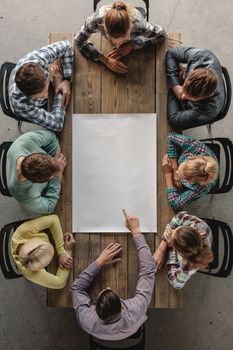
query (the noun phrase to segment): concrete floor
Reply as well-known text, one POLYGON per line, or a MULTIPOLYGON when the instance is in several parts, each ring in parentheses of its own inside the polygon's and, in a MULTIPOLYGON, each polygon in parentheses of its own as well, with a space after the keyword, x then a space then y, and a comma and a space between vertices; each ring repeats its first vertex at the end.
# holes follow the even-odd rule
MULTIPOLYGON (((233 330, 232 319, 233 297, 232 288, 233 276, 223 279, 207 277, 197 273, 183 290, 184 306, 182 310, 150 310, 147 325, 147 349, 166 350, 170 349, 189 350, 233 350, 233 330)), ((0 350, 44 350, 48 349, 65 350, 88 350, 88 336, 78 327, 72 310, 64 310, 46 307, 46 294, 44 289, 30 283, 23 279, 12 281, 5 280, 0 271, 0 350)), ((0 64, 7 60, 15 62, 26 53, 47 43, 47 32, 76 32, 80 27, 86 18, 92 11, 92 1, 72 0, 68 1, 42 0, 37 2, 28 0, 0 0, 0 64)), ((171 32, 181 32, 184 45, 202 47, 206 47, 214 51, 233 77, 232 49, 233 15, 233 0, 165 0, 161 1, 150 0, 150 21, 161 24, 171 32)), ((218 219, 226 222, 233 228, 233 220, 231 207, 232 199, 232 192, 222 195, 208 196, 204 199, 197 202, 189 211, 197 215, 218 219)), ((1 225, 30 216, 12 199, 0 197, 0 211, 1 225)), ((19 135, 15 121, 8 118, 0 111, 0 141, 13 140, 19 135)), ((231 138, 233 127, 231 119, 232 107, 227 117, 222 121, 215 124, 212 128, 213 137, 222 136, 231 138)), ((201 127, 187 132, 200 138, 209 136, 205 127, 201 127)), ((33 126, 24 124, 23 131, 29 130, 33 126)), ((138 0, 130 3, 137 4, 143 3, 138 0)))

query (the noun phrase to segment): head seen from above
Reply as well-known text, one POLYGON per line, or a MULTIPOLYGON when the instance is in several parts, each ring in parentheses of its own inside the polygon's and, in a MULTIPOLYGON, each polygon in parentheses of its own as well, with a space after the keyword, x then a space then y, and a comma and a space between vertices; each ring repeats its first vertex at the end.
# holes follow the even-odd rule
POLYGON ((40 239, 34 238, 29 240, 21 246, 19 253, 19 260, 23 266, 29 270, 30 271, 36 272, 49 265, 54 255, 54 249, 52 245, 48 242, 46 242, 40 239))
POLYGON ((191 71, 185 80, 183 86, 183 92, 182 99, 187 99, 193 101, 193 102, 201 100, 208 98, 213 95, 217 87, 218 80, 216 75, 212 70, 204 68, 198 68, 196 69, 191 71))
POLYGON ((110 322, 114 320, 121 312, 121 301, 119 295, 113 290, 109 288, 105 289, 100 292, 96 302, 96 312, 100 319, 106 322, 110 322))
POLYGON ((16 73, 15 80, 17 86, 27 97, 38 98, 48 98, 48 81, 47 77, 40 67, 35 63, 29 62, 30 63, 26 63, 18 69, 16 73))
POLYGON ((52 178, 55 173, 59 172, 60 168, 57 162, 57 160, 50 156, 46 154, 42 153, 33 153, 28 156, 24 158, 21 164, 21 172, 23 176, 24 177, 33 183, 43 183, 48 181, 52 178))
POLYGON ((206 268, 213 259, 213 254, 200 235, 197 229, 187 226, 180 226, 173 231, 170 242, 171 246, 186 260, 188 264, 192 265, 193 268, 206 268))
POLYGON ((123 2, 114 2, 111 9, 105 14, 104 19, 104 24, 107 35, 109 36, 111 40, 115 45, 119 44, 119 45, 124 41, 128 40, 130 35, 131 24, 130 13, 131 9, 129 5, 128 5, 123 2))
POLYGON ((209 156, 199 156, 201 157, 196 156, 188 159, 180 165, 177 172, 181 180, 185 180, 190 183, 198 183, 201 185, 206 185, 210 182, 215 180, 218 176, 218 166, 217 162, 213 157, 209 156))

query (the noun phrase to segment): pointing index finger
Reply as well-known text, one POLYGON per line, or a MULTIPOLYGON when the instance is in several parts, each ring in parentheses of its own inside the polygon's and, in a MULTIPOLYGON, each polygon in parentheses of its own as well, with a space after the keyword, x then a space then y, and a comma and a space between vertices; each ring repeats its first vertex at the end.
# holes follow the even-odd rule
POLYGON ((124 215, 126 220, 128 219, 128 217, 127 213, 125 209, 122 209, 123 215, 124 215))

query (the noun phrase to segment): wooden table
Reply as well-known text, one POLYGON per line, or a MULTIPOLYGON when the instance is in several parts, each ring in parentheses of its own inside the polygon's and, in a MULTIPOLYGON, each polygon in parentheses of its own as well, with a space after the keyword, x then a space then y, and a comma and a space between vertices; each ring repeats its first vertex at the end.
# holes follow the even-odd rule
MULTIPOLYGON (((161 236, 166 225, 174 214, 168 204, 166 196, 166 188, 161 166, 161 160, 166 151, 166 138, 170 129, 167 123, 167 88, 164 62, 166 49, 180 44, 180 34, 170 33, 165 42, 157 47, 150 47, 135 51, 126 58, 129 68, 128 75, 116 75, 100 65, 85 58, 75 46, 74 51, 74 72, 73 77, 72 100, 66 114, 65 125, 60 137, 61 148, 68 160, 67 168, 65 174, 65 191, 59 201, 56 211, 60 218, 64 232, 72 230, 72 113, 157 113, 157 156, 158 162, 157 181, 157 190, 158 230, 157 234, 145 234, 145 238, 153 254, 160 241, 161 236)), ((123 261, 115 266, 106 266, 98 276, 92 288, 92 298, 95 299, 100 290, 109 286, 117 291, 122 298, 128 298, 134 296, 138 273, 138 266, 137 253, 130 233, 79 233, 75 235, 74 264, 67 285, 63 290, 48 290, 48 306, 72 307, 71 299, 69 291, 73 279, 96 258, 104 247, 113 241, 119 241, 123 246, 123 261)), ((150 307, 155 308, 176 308, 181 307, 181 294, 169 286, 166 276, 166 267, 157 274, 154 293, 150 307)), ((110 46, 107 40, 97 34, 92 36, 92 41, 104 52, 110 51, 110 46)), ((73 34, 69 33, 55 34, 49 34, 49 43, 66 39, 73 43, 73 34)), ((56 259, 50 267, 50 271, 56 271, 57 262, 56 259)))

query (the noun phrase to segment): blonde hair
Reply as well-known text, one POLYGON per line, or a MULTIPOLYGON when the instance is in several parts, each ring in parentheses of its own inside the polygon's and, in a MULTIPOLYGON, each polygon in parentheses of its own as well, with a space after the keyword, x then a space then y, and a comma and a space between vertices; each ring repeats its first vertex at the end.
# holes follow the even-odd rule
POLYGON ((172 238, 172 245, 175 250, 188 262, 186 263, 196 269, 202 269, 206 268, 213 259, 213 254, 212 252, 198 232, 198 230, 188 226, 180 226, 174 231, 172 238))
POLYGON ((194 182, 203 183, 208 183, 216 179, 218 175, 218 166, 217 162, 213 157, 209 156, 195 156, 197 157, 192 157, 186 160, 180 167, 180 171, 182 171, 183 176, 185 180, 191 183, 196 183, 194 182))
POLYGON ((47 266, 51 261, 53 257, 54 253, 54 249, 52 245, 48 242, 44 242, 43 240, 37 239, 31 239, 24 243, 20 250, 19 255, 19 260, 22 265, 29 270, 35 272, 47 266))
POLYGON ((119 1, 112 3, 112 8, 108 11, 107 12, 104 17, 104 24, 107 32, 111 37, 115 38, 124 37, 130 29, 132 20, 132 16, 134 9, 131 5, 125 3, 120 1, 119 1))

